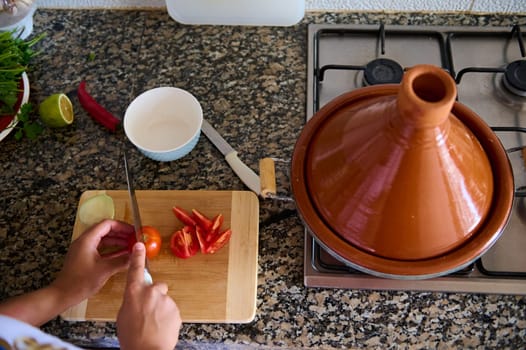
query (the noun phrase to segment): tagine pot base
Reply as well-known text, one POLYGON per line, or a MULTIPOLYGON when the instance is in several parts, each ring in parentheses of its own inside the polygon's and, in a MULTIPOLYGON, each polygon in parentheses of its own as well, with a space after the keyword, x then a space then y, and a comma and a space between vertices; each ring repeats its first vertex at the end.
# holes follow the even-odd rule
POLYGON ((471 263, 493 245, 506 225, 512 206, 514 189, 512 171, 506 153, 497 137, 481 118, 466 107, 456 102, 456 85, 448 73, 435 66, 419 65, 406 71, 401 84, 371 86, 353 91, 335 99, 319 110, 302 131, 294 150, 291 173, 293 194, 300 214, 307 227, 319 243, 348 265, 374 275, 397 278, 428 278, 456 271, 471 263))

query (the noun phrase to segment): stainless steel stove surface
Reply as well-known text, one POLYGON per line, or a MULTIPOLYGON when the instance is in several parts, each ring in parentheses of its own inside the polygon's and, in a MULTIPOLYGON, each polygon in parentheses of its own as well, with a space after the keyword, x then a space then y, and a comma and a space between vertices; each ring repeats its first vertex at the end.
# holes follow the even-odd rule
POLYGON ((521 148, 526 145, 526 55, 520 27, 453 27, 374 25, 334 25, 310 24, 308 32, 308 61, 307 120, 311 118, 320 107, 343 93, 370 84, 399 82, 404 69, 419 64, 431 64, 439 66, 450 72, 457 82, 458 100, 473 110, 493 128, 508 151, 513 168, 517 191, 510 221, 495 245, 473 265, 452 275, 432 279, 416 280, 399 280, 379 278, 356 271, 332 256, 306 231, 305 240, 304 284, 309 287, 319 287, 390 290, 411 290, 457 292, 518 294, 526 295, 526 199, 521 191, 526 184, 526 178, 521 148))

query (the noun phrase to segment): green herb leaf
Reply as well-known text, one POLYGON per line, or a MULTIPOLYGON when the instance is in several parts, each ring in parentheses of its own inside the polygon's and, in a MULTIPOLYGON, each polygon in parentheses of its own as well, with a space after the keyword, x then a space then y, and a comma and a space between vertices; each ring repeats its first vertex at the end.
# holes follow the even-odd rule
POLYGON ((46 35, 44 34, 40 35, 34 38, 29 41, 25 41, 14 37, 14 31, 8 31, 6 32, 0 32, 0 114, 12 114, 20 91, 20 86, 21 76, 23 72, 28 70, 28 65, 31 59, 38 54, 31 48, 46 35))
POLYGON ((17 141, 21 139, 23 139, 21 138, 25 135, 24 134, 22 129, 18 129, 15 134, 15 138, 17 141))
POLYGON ((27 138, 31 140, 35 139, 42 133, 43 129, 41 125, 35 122, 30 121, 25 123, 23 129, 24 127, 24 132, 27 138))
POLYGON ((18 124, 14 127, 16 131, 15 134, 15 140, 21 140, 24 136, 31 140, 35 139, 41 134, 43 130, 42 126, 38 120, 33 120, 32 116, 34 109, 30 103, 26 103, 21 106, 18 116, 17 114, 18 124))

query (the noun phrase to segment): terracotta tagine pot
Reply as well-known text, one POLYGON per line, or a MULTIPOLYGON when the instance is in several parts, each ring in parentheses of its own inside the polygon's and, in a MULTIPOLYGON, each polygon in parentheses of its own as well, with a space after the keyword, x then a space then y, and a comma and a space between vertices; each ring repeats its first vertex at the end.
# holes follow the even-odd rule
POLYGON ((292 190, 300 214, 307 227, 320 244, 348 265, 373 275, 395 278, 428 278, 447 274, 463 268, 473 262, 492 246, 506 225, 513 205, 514 185, 512 170, 504 148, 497 137, 481 118, 456 101, 456 84, 448 73, 436 66, 419 65, 406 71, 401 84, 378 85, 355 90, 336 98, 321 109, 305 126, 294 149, 291 172, 292 190))

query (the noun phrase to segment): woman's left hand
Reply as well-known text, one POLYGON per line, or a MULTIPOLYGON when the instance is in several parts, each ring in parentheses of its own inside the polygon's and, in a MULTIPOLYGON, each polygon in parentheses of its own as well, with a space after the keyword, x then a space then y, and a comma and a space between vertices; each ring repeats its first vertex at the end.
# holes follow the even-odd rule
POLYGON ((79 302, 91 296, 99 291, 110 277, 117 273, 126 269, 129 263, 129 254, 128 247, 130 239, 134 234, 134 226, 115 220, 105 220, 88 229, 72 243, 66 256, 62 269, 50 286, 62 291, 69 297, 74 297, 79 302))

